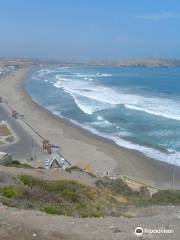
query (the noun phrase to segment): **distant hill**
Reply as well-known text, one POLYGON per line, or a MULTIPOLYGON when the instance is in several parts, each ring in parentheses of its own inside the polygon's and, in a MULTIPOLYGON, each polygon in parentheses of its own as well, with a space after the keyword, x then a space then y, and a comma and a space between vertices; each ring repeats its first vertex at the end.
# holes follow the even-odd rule
POLYGON ((125 67, 180 67, 180 60, 164 59, 147 59, 139 60, 134 59, 130 60, 125 60, 115 61, 111 60, 105 61, 107 60, 98 61, 94 61, 89 63, 88 65, 91 66, 108 66, 125 67))
POLYGON ((19 67, 31 65, 31 66, 50 67, 59 67, 66 66, 70 67, 79 66, 105 66, 124 67, 180 67, 180 60, 170 59, 139 59, 119 60, 98 60, 89 62, 77 61, 67 61, 59 60, 39 59, 35 59, 15 58, 0 58, 0 68, 3 67, 10 66, 19 67))

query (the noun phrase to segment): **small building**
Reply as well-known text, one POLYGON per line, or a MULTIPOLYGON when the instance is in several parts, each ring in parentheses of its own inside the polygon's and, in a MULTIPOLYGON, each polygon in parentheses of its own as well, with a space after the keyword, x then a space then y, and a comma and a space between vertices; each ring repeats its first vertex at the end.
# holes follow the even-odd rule
POLYGON ((52 154, 50 159, 47 159, 45 162, 46 168, 49 169, 63 169, 63 171, 66 167, 65 166, 65 162, 64 157, 63 159, 60 155, 56 154, 52 154))

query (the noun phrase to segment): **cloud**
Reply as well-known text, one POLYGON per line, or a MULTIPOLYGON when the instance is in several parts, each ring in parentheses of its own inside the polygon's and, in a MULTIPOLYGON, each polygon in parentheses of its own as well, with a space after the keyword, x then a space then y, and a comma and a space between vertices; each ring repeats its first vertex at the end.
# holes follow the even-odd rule
POLYGON ((152 14, 148 14, 137 16, 137 18, 140 18, 146 20, 156 21, 163 20, 174 19, 179 17, 176 13, 170 12, 162 12, 164 13, 152 14))

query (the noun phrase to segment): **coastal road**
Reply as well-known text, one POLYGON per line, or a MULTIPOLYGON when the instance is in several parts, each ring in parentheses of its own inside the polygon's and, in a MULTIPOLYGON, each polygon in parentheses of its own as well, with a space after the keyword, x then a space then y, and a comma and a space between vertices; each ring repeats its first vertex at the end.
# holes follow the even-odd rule
POLYGON ((0 151, 3 151, 12 154, 12 158, 15 160, 30 160, 31 158, 34 154, 32 153, 35 153, 36 158, 32 163, 36 161, 37 160, 41 162, 42 164, 40 165, 44 165, 44 161, 42 161, 48 157, 46 153, 33 139, 16 121, 17 120, 13 119, 7 109, 2 105, 0 105, 0 122, 3 121, 7 121, 10 126, 16 135, 18 140, 14 143, 3 146, 0 146, 0 151))

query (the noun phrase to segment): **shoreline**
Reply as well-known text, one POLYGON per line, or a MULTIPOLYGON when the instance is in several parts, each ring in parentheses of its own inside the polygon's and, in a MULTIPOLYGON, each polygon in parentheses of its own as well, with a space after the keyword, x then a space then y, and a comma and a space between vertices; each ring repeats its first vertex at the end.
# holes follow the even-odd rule
MULTIPOLYGON (((23 89, 25 93, 35 105, 43 111, 47 112, 50 116, 51 117, 57 120, 62 122, 67 125, 72 126, 70 127, 76 128, 83 134, 90 137, 95 138, 101 141, 103 141, 109 144, 114 145, 120 148, 125 149, 128 151, 134 152, 142 155, 146 158, 160 162, 170 165, 171 165, 168 161, 166 162, 162 160, 157 159, 146 155, 146 154, 139 150, 131 148, 126 147, 119 144, 114 140, 105 136, 101 135, 100 132, 96 133, 92 131, 84 126, 79 124, 72 120, 55 114, 45 107, 39 103, 34 100, 25 88, 24 83, 23 85, 23 89)), ((159 151, 161 153, 166 153, 167 155, 171 153, 168 152, 168 150, 163 150, 156 148, 156 149, 154 148, 155 151, 159 151)), ((144 146, 142 145, 142 147, 146 147, 150 149, 154 149, 148 146, 144 146)), ((176 167, 180 167, 180 165, 173 165, 176 167)), ((129 143, 131 144, 132 143, 127 141, 129 143)), ((122 140, 126 141, 126 140, 122 139, 122 140)), ((141 148, 141 145, 139 145, 140 146, 141 148)))
MULTIPOLYGON (((61 154, 69 161, 73 164, 82 163, 90 164, 95 172, 111 171, 116 174, 129 176, 159 188, 168 188, 172 187, 172 165, 167 163, 152 159, 145 156, 140 152, 122 147, 113 142, 113 140, 107 139, 96 135, 67 120, 55 115, 32 100, 31 96, 25 90, 24 82, 27 78, 27 69, 21 69, 16 71, 13 75, 8 76, 5 81, 1 82, 0 95, 7 99, 10 105, 20 113, 24 114, 28 122, 36 129, 47 139, 48 139, 54 144, 61 146, 61 154), (14 92, 14 94, 10 94, 10 92, 14 92)), ((180 167, 174 166, 175 176, 175 181, 174 188, 179 188, 180 184, 180 167)), ((37 136, 33 136, 39 143, 41 146, 41 143, 37 136)), ((27 128, 26 130, 32 135, 32 133, 27 128)), ((20 120, 17 121, 22 125, 20 120)))

